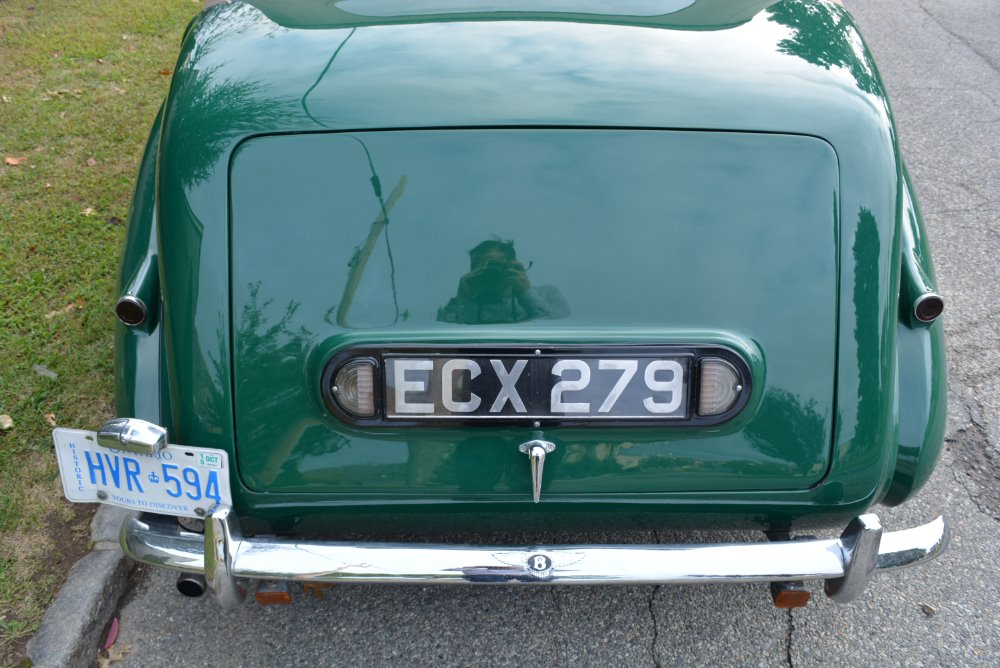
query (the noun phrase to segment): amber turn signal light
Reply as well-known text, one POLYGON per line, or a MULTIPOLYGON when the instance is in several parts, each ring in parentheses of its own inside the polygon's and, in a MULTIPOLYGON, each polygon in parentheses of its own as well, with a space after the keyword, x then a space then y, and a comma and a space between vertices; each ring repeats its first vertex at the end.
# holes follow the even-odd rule
POLYGON ((322 599, 326 590, 331 589, 334 585, 331 583, 323 583, 307 582, 302 584, 304 593, 311 594, 313 597, 322 599))
POLYGON ((808 604, 812 593, 806 588, 803 582, 772 582, 770 587, 773 602, 775 607, 781 609, 788 609, 804 607, 808 604))
POLYGON ((259 583, 255 596, 256 602, 262 605, 289 605, 292 601, 292 597, 286 582, 276 581, 263 581, 259 583))
POLYGON ((282 592, 278 591, 268 591, 262 592, 258 591, 255 595, 255 598, 258 603, 262 605, 287 605, 291 604, 292 600, 291 594, 286 591, 282 592))

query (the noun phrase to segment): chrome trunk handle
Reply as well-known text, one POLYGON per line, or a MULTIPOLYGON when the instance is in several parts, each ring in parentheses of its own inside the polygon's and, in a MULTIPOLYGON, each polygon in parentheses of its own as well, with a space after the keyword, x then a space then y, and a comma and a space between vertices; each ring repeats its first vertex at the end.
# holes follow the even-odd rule
POLYGON ((518 450, 527 455, 530 460, 532 478, 533 494, 533 499, 534 503, 539 503, 543 479, 544 463, 546 455, 554 451, 556 447, 554 443, 539 439, 536 439, 520 444, 518 450))

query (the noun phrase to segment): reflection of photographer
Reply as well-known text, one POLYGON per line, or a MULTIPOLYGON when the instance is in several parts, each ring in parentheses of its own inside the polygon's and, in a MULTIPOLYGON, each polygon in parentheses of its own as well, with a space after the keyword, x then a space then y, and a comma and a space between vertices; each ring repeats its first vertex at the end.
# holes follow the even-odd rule
POLYGON ((525 267, 517 260, 513 243, 495 239, 482 242, 470 251, 470 271, 460 278, 457 295, 438 311, 438 321, 475 324, 518 322, 538 318, 560 318, 569 314, 569 309, 560 292, 552 286, 532 287, 525 267))

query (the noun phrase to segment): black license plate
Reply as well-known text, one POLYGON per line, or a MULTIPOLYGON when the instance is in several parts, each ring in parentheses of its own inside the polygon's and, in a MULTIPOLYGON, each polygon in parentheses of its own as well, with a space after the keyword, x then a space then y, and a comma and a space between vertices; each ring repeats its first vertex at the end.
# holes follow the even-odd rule
POLYGON ((557 418, 563 420, 683 420, 689 416, 689 386, 693 354, 672 350, 668 353, 632 352, 548 352, 527 350, 492 354, 407 353, 383 355, 384 406, 386 421, 445 420, 541 420, 557 418))

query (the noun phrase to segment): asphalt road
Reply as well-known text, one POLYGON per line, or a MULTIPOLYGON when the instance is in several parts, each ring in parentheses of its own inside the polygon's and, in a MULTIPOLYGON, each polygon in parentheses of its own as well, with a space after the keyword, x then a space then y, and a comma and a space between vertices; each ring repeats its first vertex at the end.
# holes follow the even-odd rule
POLYGON ((889 530, 925 522, 943 510, 952 518, 955 536, 949 553, 923 568, 879 575, 856 603, 841 607, 824 598, 817 585, 810 607, 790 612, 774 610, 764 585, 726 587, 434 588, 390 586, 337 586, 320 599, 300 595, 291 607, 246 606, 234 613, 222 614, 210 599, 183 599, 174 590, 172 574, 148 569, 121 614, 122 630, 115 652, 127 666, 186 665, 571 665, 1000 665, 1000 333, 1000 223, 1000 44, 1000 2, 975 0, 882 0, 847 2, 874 51, 894 104, 902 144, 923 205, 947 309, 950 379, 948 447, 931 482, 916 500, 899 509, 877 509, 889 530))

